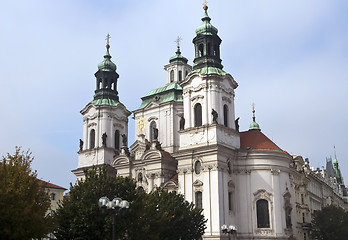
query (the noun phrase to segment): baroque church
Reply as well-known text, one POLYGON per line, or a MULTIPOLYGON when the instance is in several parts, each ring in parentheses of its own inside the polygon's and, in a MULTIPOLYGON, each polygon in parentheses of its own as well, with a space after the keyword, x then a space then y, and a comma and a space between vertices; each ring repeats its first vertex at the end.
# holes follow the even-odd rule
POLYGON ((106 53, 95 74, 96 82, 94 99, 81 110, 83 117, 83 133, 78 154, 78 166, 73 172, 79 180, 84 178, 83 170, 90 167, 106 165, 110 176, 128 176, 134 178, 138 187, 150 193, 155 187, 160 187, 183 194, 186 200, 194 203, 198 208, 202 208, 204 215, 207 220, 205 233, 203 239, 275 239, 304 239, 302 224, 298 229, 296 222, 296 188, 292 175, 296 168, 293 156, 280 148, 263 133, 255 119, 255 110, 253 109, 250 127, 247 131, 240 131, 238 121, 235 116, 234 99, 238 85, 232 75, 224 71, 221 62, 220 45, 222 41, 218 35, 218 29, 212 25, 208 12, 208 8, 205 3, 201 26, 196 27, 196 35, 193 40, 195 57, 192 66, 188 64, 188 60, 181 53, 179 43, 175 54, 164 67, 166 74, 166 81, 162 87, 152 90, 142 97, 140 106, 131 112, 121 102, 118 96, 117 83, 119 76, 116 70, 116 66, 111 60, 109 40, 106 46, 106 53), (135 142, 128 146, 128 119, 132 113, 135 120, 135 142), (224 224, 231 230, 229 236, 221 229, 224 224))

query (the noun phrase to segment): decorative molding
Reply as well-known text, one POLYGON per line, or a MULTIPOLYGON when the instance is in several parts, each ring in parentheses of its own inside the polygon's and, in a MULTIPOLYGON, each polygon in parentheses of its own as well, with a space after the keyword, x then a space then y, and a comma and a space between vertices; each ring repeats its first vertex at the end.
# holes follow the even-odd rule
POLYGON ((122 129, 124 129, 124 126, 122 124, 118 123, 114 123, 113 125, 115 128, 118 127, 122 129))
POLYGON ((154 120, 158 120, 158 118, 156 117, 151 117, 146 120, 149 122, 150 122, 154 120))
POLYGON ((271 169, 272 176, 273 175, 279 175, 280 173, 280 169, 271 169))
POLYGON ((204 96, 202 95, 197 95, 191 98, 192 103, 193 102, 198 101, 200 99, 204 99, 204 96))
POLYGON ((197 179, 193 184, 194 187, 202 187, 203 186, 203 182, 197 179))
POLYGON ((225 96, 224 97, 223 95, 222 100, 227 102, 230 103, 232 102, 231 99, 225 96))
POLYGON ((97 126, 97 123, 93 123, 95 122, 88 124, 88 128, 89 127, 97 126))

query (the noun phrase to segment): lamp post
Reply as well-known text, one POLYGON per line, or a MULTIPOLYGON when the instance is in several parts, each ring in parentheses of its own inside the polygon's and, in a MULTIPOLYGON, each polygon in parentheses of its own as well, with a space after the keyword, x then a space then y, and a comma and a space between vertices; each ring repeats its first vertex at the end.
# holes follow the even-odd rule
POLYGON ((117 197, 112 200, 110 200, 106 197, 104 196, 99 199, 99 206, 103 211, 107 211, 108 212, 112 215, 113 219, 112 224, 112 240, 115 240, 115 231, 116 217, 116 213, 120 211, 124 211, 129 208, 129 202, 126 200, 122 200, 122 199, 117 197))
POLYGON ((231 235, 237 232, 237 230, 236 226, 232 225, 227 226, 226 224, 225 224, 221 226, 221 230, 224 234, 228 234, 230 240, 230 235, 231 235))

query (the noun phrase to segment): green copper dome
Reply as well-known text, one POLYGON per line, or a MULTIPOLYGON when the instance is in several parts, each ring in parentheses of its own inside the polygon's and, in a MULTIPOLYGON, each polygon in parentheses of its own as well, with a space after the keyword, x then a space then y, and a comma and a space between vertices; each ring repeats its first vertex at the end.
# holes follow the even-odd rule
POLYGON ((98 65, 98 69, 104 71, 116 71, 116 67, 117 68, 115 64, 111 61, 111 56, 109 52, 109 50, 110 46, 108 45, 106 46, 107 50, 106 54, 104 56, 104 60, 100 63, 98 65))
POLYGON ((250 124, 249 129, 250 130, 261 130, 259 124, 254 120, 256 119, 255 115, 255 111, 254 104, 253 105, 253 111, 252 109, 253 117, 253 122, 250 124))
POLYGON ((250 124, 249 130, 260 130, 259 124, 254 121, 250 124))
POLYGON ((218 29, 211 24, 210 22, 211 18, 208 16, 207 11, 207 7, 206 7, 204 15, 202 19, 203 22, 202 23, 198 28, 197 26, 196 33, 197 35, 201 34, 205 35, 209 35, 216 34, 218 33, 218 29))
POLYGON ((176 55, 170 58, 169 61, 170 63, 174 63, 181 62, 186 64, 188 61, 189 60, 181 55, 180 46, 177 46, 177 48, 176 55))

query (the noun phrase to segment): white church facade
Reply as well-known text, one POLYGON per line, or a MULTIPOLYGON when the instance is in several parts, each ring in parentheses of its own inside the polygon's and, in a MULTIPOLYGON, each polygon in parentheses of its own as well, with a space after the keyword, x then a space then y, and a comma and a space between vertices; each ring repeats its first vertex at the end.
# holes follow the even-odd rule
POLYGON ((202 208, 207 222, 203 239, 268 239, 304 239, 300 231, 296 230, 296 189, 292 177, 294 170, 292 156, 280 148, 261 132, 260 126, 255 122, 255 112, 253 108, 253 120, 248 131, 240 131, 238 121, 235 116, 234 99, 238 85, 232 76, 224 71, 221 63, 220 52, 221 39, 218 35, 218 30, 212 24, 205 4, 202 23, 196 30, 196 36, 193 40, 195 55, 192 66, 188 65, 188 60, 181 55, 179 44, 175 55, 164 68, 166 72, 166 81, 163 86, 153 90, 143 97, 139 108, 133 111, 135 122, 135 142, 128 147, 128 117, 132 114, 119 100, 117 89, 118 76, 115 65, 111 60, 109 41, 104 61, 99 64, 96 74, 96 88, 94 98, 81 112, 83 116, 83 134, 80 144, 77 169, 73 171, 77 178, 83 178, 83 169, 104 165, 108 166, 110 175, 127 176, 134 178, 138 186, 149 192, 156 187, 160 187, 183 194, 186 200, 195 203, 196 207, 202 208), (234 231, 229 237, 220 229, 223 225, 232 226, 234 231))

